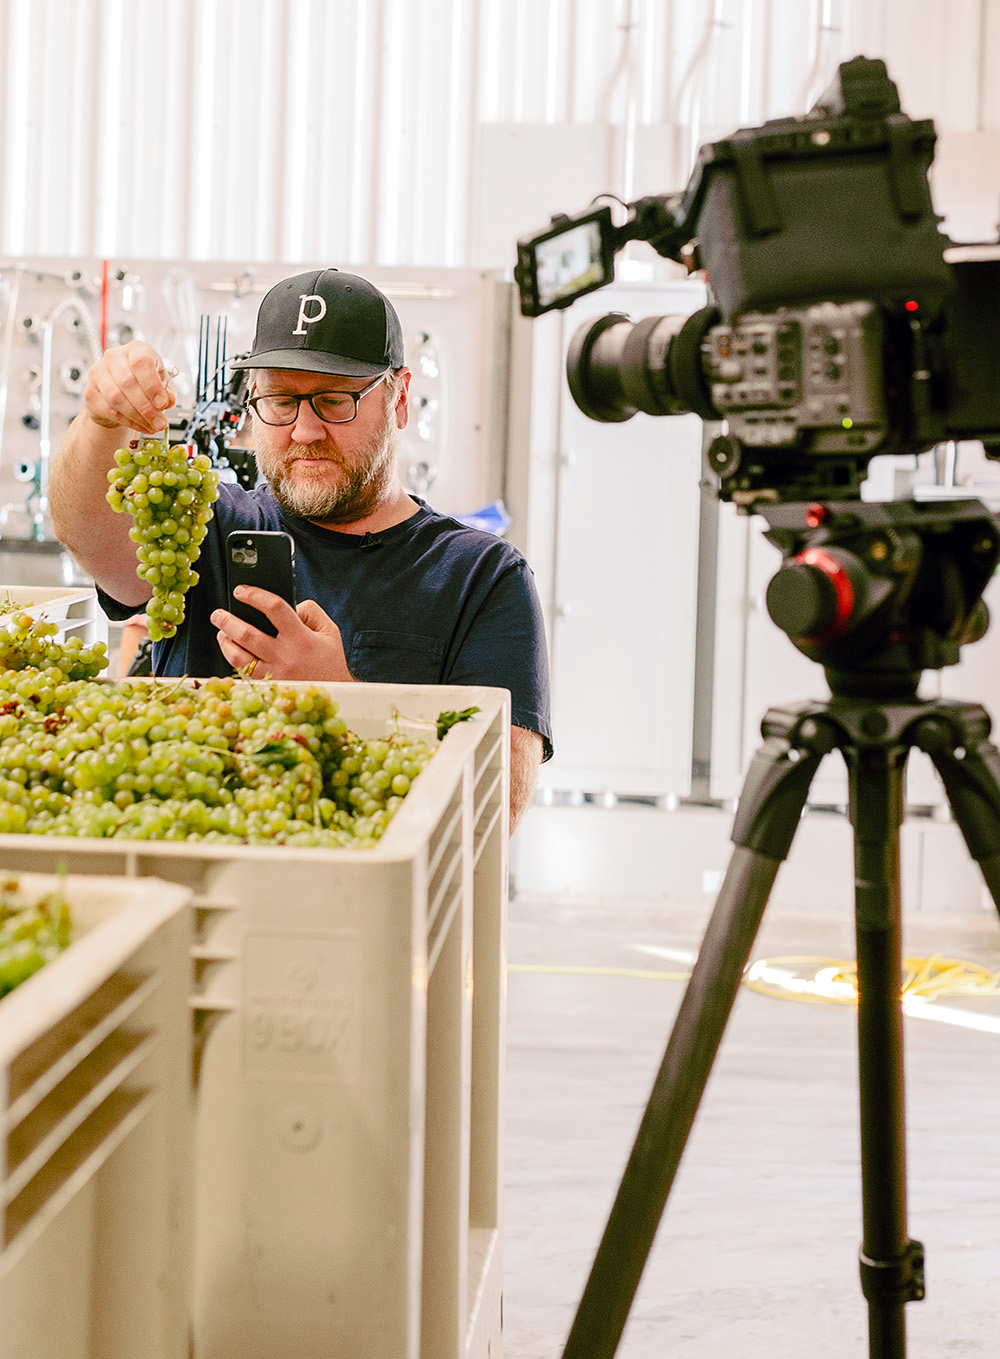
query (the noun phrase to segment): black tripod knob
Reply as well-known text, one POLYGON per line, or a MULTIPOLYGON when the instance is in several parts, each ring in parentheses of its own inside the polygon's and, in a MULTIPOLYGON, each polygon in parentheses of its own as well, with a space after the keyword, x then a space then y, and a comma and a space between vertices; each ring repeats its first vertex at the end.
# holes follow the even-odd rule
POLYGON ((787 559, 768 585, 766 596, 767 611, 775 624, 791 637, 813 642, 831 641, 844 631, 854 610, 855 592, 843 558, 848 554, 812 548, 795 557, 787 559))

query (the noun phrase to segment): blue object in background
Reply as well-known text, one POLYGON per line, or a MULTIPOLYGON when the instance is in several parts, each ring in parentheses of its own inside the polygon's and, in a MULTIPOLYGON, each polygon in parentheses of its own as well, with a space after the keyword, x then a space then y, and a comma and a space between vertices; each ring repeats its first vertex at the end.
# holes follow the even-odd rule
POLYGON ((490 532, 502 537, 509 527, 512 520, 501 498, 469 515, 457 515, 453 517, 458 521, 471 527, 490 532))

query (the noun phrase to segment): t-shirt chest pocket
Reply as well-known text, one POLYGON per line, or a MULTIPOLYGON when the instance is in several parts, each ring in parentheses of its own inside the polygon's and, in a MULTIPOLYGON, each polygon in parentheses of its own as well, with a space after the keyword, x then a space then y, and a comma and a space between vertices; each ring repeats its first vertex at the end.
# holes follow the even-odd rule
POLYGON ((353 677, 358 681, 399 683, 439 683, 444 646, 440 639, 417 634, 370 629, 356 632, 352 638, 348 666, 353 677))

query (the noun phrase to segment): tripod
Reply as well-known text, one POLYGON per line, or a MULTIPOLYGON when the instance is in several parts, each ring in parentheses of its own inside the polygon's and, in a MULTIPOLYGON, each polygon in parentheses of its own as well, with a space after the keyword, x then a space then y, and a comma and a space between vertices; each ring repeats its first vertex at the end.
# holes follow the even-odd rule
MULTIPOLYGON (((838 748, 847 762, 855 863, 863 1241, 860 1256, 861 1285, 868 1306, 870 1359, 903 1359, 905 1352, 904 1304, 924 1297, 923 1249, 907 1234, 902 1022, 899 836, 904 810, 904 772, 910 750, 915 747, 928 753, 943 783, 956 822, 1000 910, 1000 753, 989 740, 990 718, 981 705, 917 699, 919 672, 876 666, 827 670, 832 700, 771 708, 762 722, 763 742, 748 770, 734 823, 732 855, 568 1339, 562 1359, 610 1359, 617 1347, 778 870, 787 855, 817 767, 824 755, 838 748)), ((897 659, 928 629, 929 616, 947 633, 975 612, 981 588, 951 593, 954 604, 946 624, 939 597, 914 591, 912 578, 894 606, 885 611, 875 657, 897 659)), ((800 550, 808 534, 801 525, 786 541, 786 565, 819 569, 800 550)), ((857 539, 859 519, 872 523, 896 507, 852 506, 850 531, 857 539)), ((817 644, 827 658, 837 659, 851 630, 817 644)), ((934 514, 938 534, 947 533, 945 512, 934 514)))

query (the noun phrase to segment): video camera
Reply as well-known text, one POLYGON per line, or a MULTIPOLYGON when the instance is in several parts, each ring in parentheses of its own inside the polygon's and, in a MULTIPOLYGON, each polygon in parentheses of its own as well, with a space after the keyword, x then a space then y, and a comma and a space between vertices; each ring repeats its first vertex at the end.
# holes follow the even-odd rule
POLYGON ((707 451, 719 497, 750 510, 775 502, 858 498, 870 459, 877 454, 916 454, 947 440, 982 440, 988 456, 1000 458, 1000 245, 954 246, 939 230, 927 179, 936 141, 933 123, 908 119, 883 62, 860 57, 841 65, 834 83, 805 117, 769 121, 702 148, 688 185, 681 193, 641 198, 629 204, 627 222, 615 227, 610 206, 554 218, 547 230, 519 239, 516 273, 524 316, 540 316, 614 280, 614 256, 631 240, 647 241, 660 255, 706 271, 712 303, 689 317, 655 316, 635 322, 616 312, 585 323, 572 338, 566 362, 571 393, 582 412, 599 421, 624 421, 639 411, 658 416, 688 412, 727 425, 707 451))

